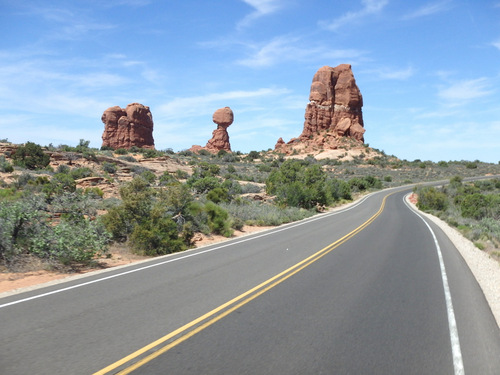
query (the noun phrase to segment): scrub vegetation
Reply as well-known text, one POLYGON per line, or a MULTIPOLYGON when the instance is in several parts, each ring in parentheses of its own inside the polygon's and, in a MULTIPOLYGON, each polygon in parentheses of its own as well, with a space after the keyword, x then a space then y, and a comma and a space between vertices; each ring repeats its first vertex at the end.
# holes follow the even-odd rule
POLYGON ((462 177, 500 173, 500 166, 476 161, 451 161, 435 163, 421 160, 405 161, 365 145, 365 152, 355 157, 347 157, 348 152, 335 159, 317 160, 313 157, 289 158, 271 151, 253 151, 247 154, 222 152, 214 154, 203 151, 197 154, 188 151, 125 149, 114 150, 89 148, 89 141, 81 140, 77 146, 42 146, 29 142, 24 145, 13 145, 7 142, 0 143, 0 265, 9 270, 19 270, 31 259, 36 258, 52 269, 75 269, 98 266, 99 259, 106 256, 111 243, 120 243, 136 254, 154 256, 181 251, 194 247, 198 238, 218 235, 230 237, 247 226, 274 226, 303 219, 348 201, 365 192, 406 184, 454 178, 446 188, 418 188, 421 208, 452 218, 456 226, 464 227, 478 243, 490 242, 497 245, 499 241, 498 217, 500 204, 498 180, 464 183, 462 177))
POLYGON ((490 179, 466 182, 459 176, 452 177, 448 184, 438 188, 421 186, 414 189, 418 196, 417 206, 422 210, 432 213, 458 229, 481 250, 486 250, 496 257, 500 258, 498 248, 500 244, 500 179, 490 179))

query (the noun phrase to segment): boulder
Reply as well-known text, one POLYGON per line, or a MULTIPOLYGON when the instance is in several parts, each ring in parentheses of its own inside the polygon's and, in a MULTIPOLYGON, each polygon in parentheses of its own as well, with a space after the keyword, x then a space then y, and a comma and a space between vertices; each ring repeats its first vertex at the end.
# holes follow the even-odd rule
POLYGON ((104 111, 101 120, 106 125, 102 136, 103 142, 102 146, 117 149, 122 148, 129 149, 134 146, 140 148, 147 148, 154 149, 153 128, 153 121, 151 111, 148 107, 138 103, 131 103, 124 109, 117 106, 111 107, 104 111))

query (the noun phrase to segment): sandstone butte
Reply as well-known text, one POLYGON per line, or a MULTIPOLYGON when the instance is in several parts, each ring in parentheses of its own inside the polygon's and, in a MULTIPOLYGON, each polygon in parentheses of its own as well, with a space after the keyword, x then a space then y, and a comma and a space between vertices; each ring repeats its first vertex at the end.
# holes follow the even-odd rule
POLYGON ((324 66, 317 71, 313 78, 310 91, 309 102, 306 108, 304 125, 302 133, 298 138, 293 138, 286 144, 281 137, 275 145, 275 151, 289 154, 298 149, 306 151, 337 149, 343 138, 351 138, 360 143, 364 143, 364 135, 365 131, 363 122, 362 111, 363 99, 352 72, 351 65, 347 64, 342 64, 336 67, 324 66))
POLYGON ((221 150, 223 150, 231 152, 231 148, 229 139, 229 135, 226 129, 233 123, 234 117, 233 112, 230 107, 225 107, 216 110, 212 117, 213 122, 217 124, 217 128, 212 132, 212 137, 207 143, 205 147, 202 147, 198 145, 194 145, 189 149, 194 152, 198 152, 203 149, 213 153, 217 153, 221 150))
POLYGON ((148 107, 138 103, 131 103, 124 109, 117 106, 111 107, 105 110, 101 118, 102 122, 106 125, 102 137, 103 142, 101 146, 116 149, 122 148, 129 149, 134 146, 140 148, 145 148, 154 149, 153 128, 153 121, 151 111, 148 107))

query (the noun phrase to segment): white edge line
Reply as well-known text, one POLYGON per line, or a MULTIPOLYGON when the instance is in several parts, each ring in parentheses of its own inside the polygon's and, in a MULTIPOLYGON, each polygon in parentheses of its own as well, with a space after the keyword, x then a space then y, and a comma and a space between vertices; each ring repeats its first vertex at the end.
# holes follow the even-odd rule
MULTIPOLYGON (((108 280, 118 277, 174 262, 215 251, 224 248, 249 241, 267 236, 287 230, 330 216, 333 216, 350 210, 356 207, 366 200, 366 199, 374 193, 362 197, 362 199, 346 208, 337 211, 315 216, 315 217, 303 220, 297 223, 287 225, 283 228, 279 228, 274 230, 270 230, 262 234, 227 243, 205 250, 200 251, 153 264, 101 278, 48 292, 21 299, 3 304, 0 305, 0 309, 10 306, 22 303, 67 291, 89 285, 108 280)), ((175 254, 170 254, 166 256, 171 256, 175 254)))
POLYGON ((442 254, 438 240, 434 232, 426 220, 407 203, 406 199, 407 195, 403 199, 405 204, 411 211, 423 221, 431 233, 435 244, 440 266, 441 274, 445 297, 449 327, 450 339, 453 359, 454 371, 455 375, 464 375, 464 367, 456 320, 446 271, 442 254))

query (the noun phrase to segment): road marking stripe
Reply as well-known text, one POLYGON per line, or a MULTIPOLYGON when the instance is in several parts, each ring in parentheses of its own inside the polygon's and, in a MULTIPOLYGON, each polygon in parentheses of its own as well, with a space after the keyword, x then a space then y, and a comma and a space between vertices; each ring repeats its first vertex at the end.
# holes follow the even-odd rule
POLYGON ((408 208, 420 218, 425 224, 431 233, 435 244, 439 262, 446 304, 451 346, 453 359, 454 371, 455 375, 464 375, 464 367, 456 320, 448 280, 443 257, 437 237, 431 227, 423 217, 410 206, 406 201, 406 195, 403 199, 408 208))
POLYGON ((380 208, 374 215, 358 227, 341 238, 298 263, 242 294, 159 339, 99 371, 92 375, 104 375, 120 367, 164 343, 182 334, 183 335, 159 349, 119 372, 117 374, 122 375, 126 375, 147 363, 193 336, 266 292, 302 270, 318 260, 353 237, 364 229, 369 225, 383 212, 387 198, 394 193, 390 193, 383 198, 380 208), (200 326, 196 326, 204 321, 200 326))

